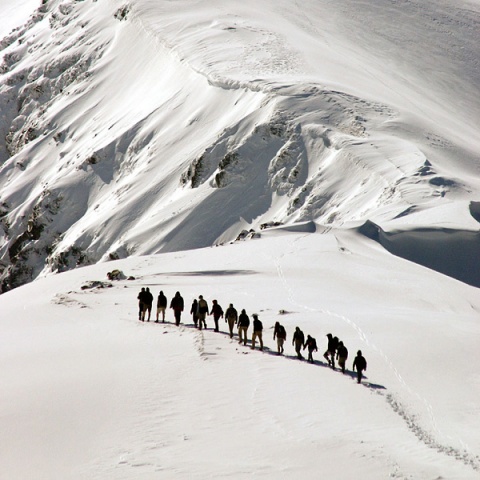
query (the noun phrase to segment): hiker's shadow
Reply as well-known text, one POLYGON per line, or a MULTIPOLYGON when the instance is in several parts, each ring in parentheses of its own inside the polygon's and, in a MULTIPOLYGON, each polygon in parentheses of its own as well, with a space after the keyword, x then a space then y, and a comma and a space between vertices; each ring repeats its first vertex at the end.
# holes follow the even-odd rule
MULTIPOLYGON (((315 359, 311 364, 303 355, 300 359, 297 355, 280 354, 276 351, 268 349, 265 349, 264 352, 277 357, 281 357, 291 361, 301 362, 310 365, 329 369, 339 373, 352 379, 357 380, 357 373, 358 372, 346 369, 344 373, 341 372, 341 368, 335 367, 335 369, 332 369, 331 365, 321 360, 315 359)), ((362 385, 373 390, 386 390, 385 386, 368 382, 368 376, 363 375, 362 385)))
MULTIPOLYGON (((335 371, 335 372, 342 373, 340 368, 337 366, 334 370, 329 363, 315 358, 312 364, 304 357, 299 358, 297 355, 285 354, 281 354, 274 350, 266 346, 264 346, 262 353, 292 361, 298 362, 335 371)), ((215 332, 214 327, 210 326, 206 328, 199 329, 196 325, 188 323, 182 323, 178 326, 173 322, 166 321, 161 323, 161 321, 157 323, 165 325, 172 325, 178 328, 180 326, 185 329, 194 329, 200 332, 205 331, 214 332, 231 339, 232 343, 244 343, 242 342, 238 342, 238 335, 235 333, 232 338, 228 332, 221 329, 217 332, 215 332)), ((374 390, 386 390, 386 387, 378 384, 370 383, 367 376, 363 375, 362 384, 364 387, 374 390)), ((343 375, 347 376, 356 381, 357 379, 357 372, 346 369, 343 375)), ((258 351, 260 346, 257 342, 254 350, 258 351)), ((251 340, 249 339, 246 346, 251 348, 251 340)), ((216 355, 216 353, 204 353, 204 355, 216 355)))
POLYGON ((284 358, 291 361, 301 362, 307 364, 315 366, 327 368, 331 368, 327 363, 320 360, 314 359, 313 363, 308 362, 307 358, 302 355, 302 357, 298 357, 297 355, 283 354, 278 353, 277 351, 266 348, 264 351, 269 354, 276 357, 284 358))

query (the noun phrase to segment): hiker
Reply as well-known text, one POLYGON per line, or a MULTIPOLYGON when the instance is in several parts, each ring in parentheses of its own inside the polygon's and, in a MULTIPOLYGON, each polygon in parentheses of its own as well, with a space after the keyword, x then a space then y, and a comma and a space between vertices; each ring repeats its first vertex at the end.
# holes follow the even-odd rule
POLYGON ((328 344, 327 349, 324 354, 324 358, 327 360, 329 365, 335 370, 335 355, 338 345, 338 341, 339 343, 338 337, 333 337, 331 333, 330 333, 326 335, 328 339, 328 344))
POLYGON ((283 354, 284 350, 283 345, 286 339, 286 331, 284 327, 277 321, 274 328, 273 339, 278 341, 277 342, 277 351, 279 355, 283 354))
POLYGON ((149 322, 150 321, 152 308, 154 298, 148 287, 146 289, 144 300, 144 306, 145 304, 144 313, 145 311, 144 316, 148 311, 148 317, 147 321, 149 322))
POLYGON ((197 299, 194 299, 192 303, 190 312, 192 315, 192 319, 195 326, 196 328, 198 325, 198 304, 197 299))
POLYGON ((362 354, 361 350, 359 350, 355 359, 353 363, 353 371, 357 370, 357 383, 361 383, 362 375, 363 377, 362 372, 367 370, 367 364, 366 360, 362 355, 362 354))
POLYGON ((243 340, 244 345, 248 344, 247 343, 247 331, 250 324, 250 321, 248 316, 246 313, 245 309, 242 309, 241 313, 238 319, 238 326, 239 344, 241 344, 243 340))
POLYGON ((162 321, 164 324, 165 320, 165 313, 167 306, 167 299, 164 294, 161 290, 157 298, 157 304, 156 321, 158 324, 159 320, 159 316, 161 312, 162 314, 162 321))
POLYGON ((205 329, 207 328, 206 321, 206 316, 208 313, 208 304, 201 294, 199 296, 197 314, 198 312, 198 321, 200 331, 202 328, 202 325, 205 329))
POLYGON ((218 322, 221 317, 223 318, 224 313, 222 307, 218 304, 217 300, 213 300, 212 303, 212 308, 210 314, 211 315, 213 315, 215 326, 215 332, 219 332, 219 326, 218 322))
POLYGON ((305 341, 304 348, 308 348, 308 362, 310 363, 314 363, 313 356, 313 352, 318 350, 315 338, 314 338, 309 335, 307 335, 307 340, 305 341))
POLYGON ((263 325, 261 321, 259 319, 257 314, 253 314, 252 316, 253 320, 253 329, 252 340, 251 349, 255 349, 255 345, 256 339, 257 337, 259 340, 260 346, 260 350, 263 351, 263 341, 262 337, 263 325))
POLYGON ((175 322, 177 326, 180 324, 181 316, 182 311, 183 313, 184 307, 184 301, 180 294, 181 293, 177 291, 175 295, 172 299, 170 304, 170 308, 172 308, 174 312, 175 322))
POLYGON ((299 359, 303 359, 304 358, 301 353, 301 350, 304 345, 305 338, 303 333, 298 326, 297 326, 294 333, 292 341, 292 345, 296 346, 295 347, 295 350, 299 359))
POLYGON ((345 373, 346 363, 348 356, 348 350, 342 341, 340 341, 338 345, 337 354, 337 358, 339 367, 340 367, 343 374, 345 373))
POLYGON ((237 322, 238 316, 237 310, 233 307, 233 304, 230 304, 228 309, 226 310, 225 315, 225 322, 229 322, 228 323, 230 338, 233 338, 233 330, 234 326, 237 322))
POLYGON ((145 288, 142 287, 141 290, 138 295, 137 298, 139 301, 139 321, 144 321, 145 313, 145 295, 146 293, 145 288))

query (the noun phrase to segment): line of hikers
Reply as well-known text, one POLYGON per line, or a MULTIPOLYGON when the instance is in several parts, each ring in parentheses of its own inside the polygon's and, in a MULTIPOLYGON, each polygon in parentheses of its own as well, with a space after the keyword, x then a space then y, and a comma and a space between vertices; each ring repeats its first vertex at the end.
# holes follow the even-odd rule
MULTIPOLYGON (((207 301, 200 294, 198 299, 193 300, 190 311, 195 327, 201 330, 207 328, 206 319, 208 315, 213 316, 215 326, 214 331, 219 333, 219 320, 223 317, 228 325, 230 338, 233 338, 235 324, 238 328, 239 344, 247 345, 247 332, 250 325, 250 320, 244 308, 239 315, 231 303, 225 313, 217 300, 213 300, 210 312, 207 301)), ((326 335, 328 339, 327 349, 323 356, 335 371, 335 358, 343 374, 346 370, 346 362, 348 358, 348 348, 336 337, 330 333, 326 335)), ((318 351, 316 339, 307 334, 307 339, 301 330, 297 325, 293 337, 292 342, 298 358, 303 360, 302 350, 308 349, 308 363, 314 363, 313 353, 318 351)), ((139 302, 139 320, 150 322, 154 298, 148 287, 142 288, 137 298, 139 302)), ((255 349, 255 343, 258 338, 260 350, 263 350, 263 325, 256 314, 252 314, 253 322, 253 331, 251 343, 251 349, 255 349)), ((170 303, 170 307, 173 311, 176 325, 180 325, 181 317, 184 307, 184 300, 178 290, 170 303)), ((274 326, 273 339, 277 341, 277 352, 280 356, 285 351, 283 346, 287 336, 285 328, 277 321, 274 326)), ((357 382, 361 383, 363 372, 367 370, 367 363, 360 350, 354 360, 352 369, 357 371, 357 382)), ((166 296, 161 290, 157 298, 156 323, 160 322, 160 314, 165 323, 165 313, 168 304, 166 296)))

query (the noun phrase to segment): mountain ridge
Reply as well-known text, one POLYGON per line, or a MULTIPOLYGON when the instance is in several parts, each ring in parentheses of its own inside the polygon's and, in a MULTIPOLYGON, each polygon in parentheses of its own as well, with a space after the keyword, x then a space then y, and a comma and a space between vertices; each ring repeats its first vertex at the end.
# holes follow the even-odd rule
MULTIPOLYGON (((187 1, 179 12, 158 3, 77 2, 51 0, 44 2, 28 22, 1 41, 3 57, 0 97, 2 107, 0 189, 2 239, 0 245, 2 291, 7 290, 45 274, 96 262, 129 256, 203 247, 235 239, 244 229, 258 230, 261 224, 315 221, 332 228, 344 228, 369 220, 391 229, 407 219, 416 226, 416 215, 426 209, 443 208, 446 203, 476 201, 479 184, 473 135, 468 142, 458 143, 457 134, 467 135, 468 120, 454 119, 462 124, 445 137, 435 118, 429 125, 420 106, 399 108, 398 101, 413 89, 396 71, 388 87, 383 77, 389 74, 367 65, 351 69, 352 79, 336 83, 345 73, 345 65, 356 66, 372 53, 351 51, 351 39, 345 44, 343 25, 358 26, 358 18, 339 7, 334 25, 322 31, 311 23, 319 11, 312 2, 306 5, 301 19, 290 20, 291 7, 275 13, 279 26, 267 28, 266 14, 273 6, 267 2, 255 18, 249 4, 234 8, 215 1, 201 8, 187 1), (376 98, 367 80, 378 74, 376 85, 385 85, 376 98), (324 73, 312 65, 317 59, 325 62, 324 73), (311 51, 319 44, 326 46, 319 54, 311 51), (339 45, 331 44, 335 33, 339 45)), ((455 42, 469 16, 442 6, 441 22, 422 10, 421 21, 430 23, 436 35, 444 35, 448 24, 455 42)), ((390 6, 407 18, 419 11, 417 1, 390 6)), ((396 39, 398 31, 385 21, 384 34, 396 39)), ((376 0, 365 3, 365 13, 376 12, 376 0)), ((439 100, 436 112, 443 117, 446 111, 439 100)), ((383 36, 374 31, 371 38, 378 42, 383 36)), ((470 59, 469 44, 465 43, 464 56, 470 59)), ((470 38, 473 22, 462 39, 470 38)), ((477 115, 473 101, 468 114, 477 115)), ((456 219, 445 218, 446 227, 456 219)))

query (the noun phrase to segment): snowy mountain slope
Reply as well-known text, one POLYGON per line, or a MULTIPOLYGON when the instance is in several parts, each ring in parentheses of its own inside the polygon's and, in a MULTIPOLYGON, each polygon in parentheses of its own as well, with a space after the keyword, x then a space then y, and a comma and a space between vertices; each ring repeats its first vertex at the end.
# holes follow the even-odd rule
POLYGON ((427 479, 441 478, 474 480, 480 468, 478 344, 480 304, 477 289, 390 255, 374 242, 352 231, 329 235, 273 229, 260 239, 221 247, 133 258, 87 267, 42 279, 0 296, 0 351, 2 395, 0 402, 0 461, 3 478, 63 479, 276 478, 317 478, 327 476, 340 480, 427 479), (265 328, 266 352, 252 351, 227 338, 225 321, 221 320, 221 333, 213 333, 211 317, 206 332, 193 329, 188 311, 191 300, 201 294, 225 307, 231 302, 250 313, 258 312, 265 328), (167 324, 141 323, 137 320, 137 294, 141 286, 149 286, 155 295, 162 289, 169 298, 179 289, 188 307, 180 327, 173 326, 171 309, 167 312, 167 324), (363 386, 357 385, 353 373, 332 372, 323 358, 328 331, 340 337, 350 350, 349 371, 357 349, 362 349, 369 364, 363 386), (314 366, 297 360, 291 342, 295 325, 318 340, 314 366), (86 288, 92 280, 106 281, 107 269, 118 268, 136 279, 112 282, 110 288, 86 288), (275 320, 287 328, 285 356, 279 359, 272 336, 275 320))
POLYGON ((478 222, 470 215, 469 204, 479 198, 478 127, 479 121, 478 2, 357 1, 277 2, 164 2, 138 0, 130 2, 47 0, 25 24, 0 41, 3 57, 0 81, 0 177, 2 290, 7 290, 42 274, 129 255, 173 251, 202 247, 235 239, 240 232, 270 222, 288 223, 311 220, 336 228, 371 220, 385 229, 431 227, 430 214, 439 219, 433 226, 477 230, 478 222))

